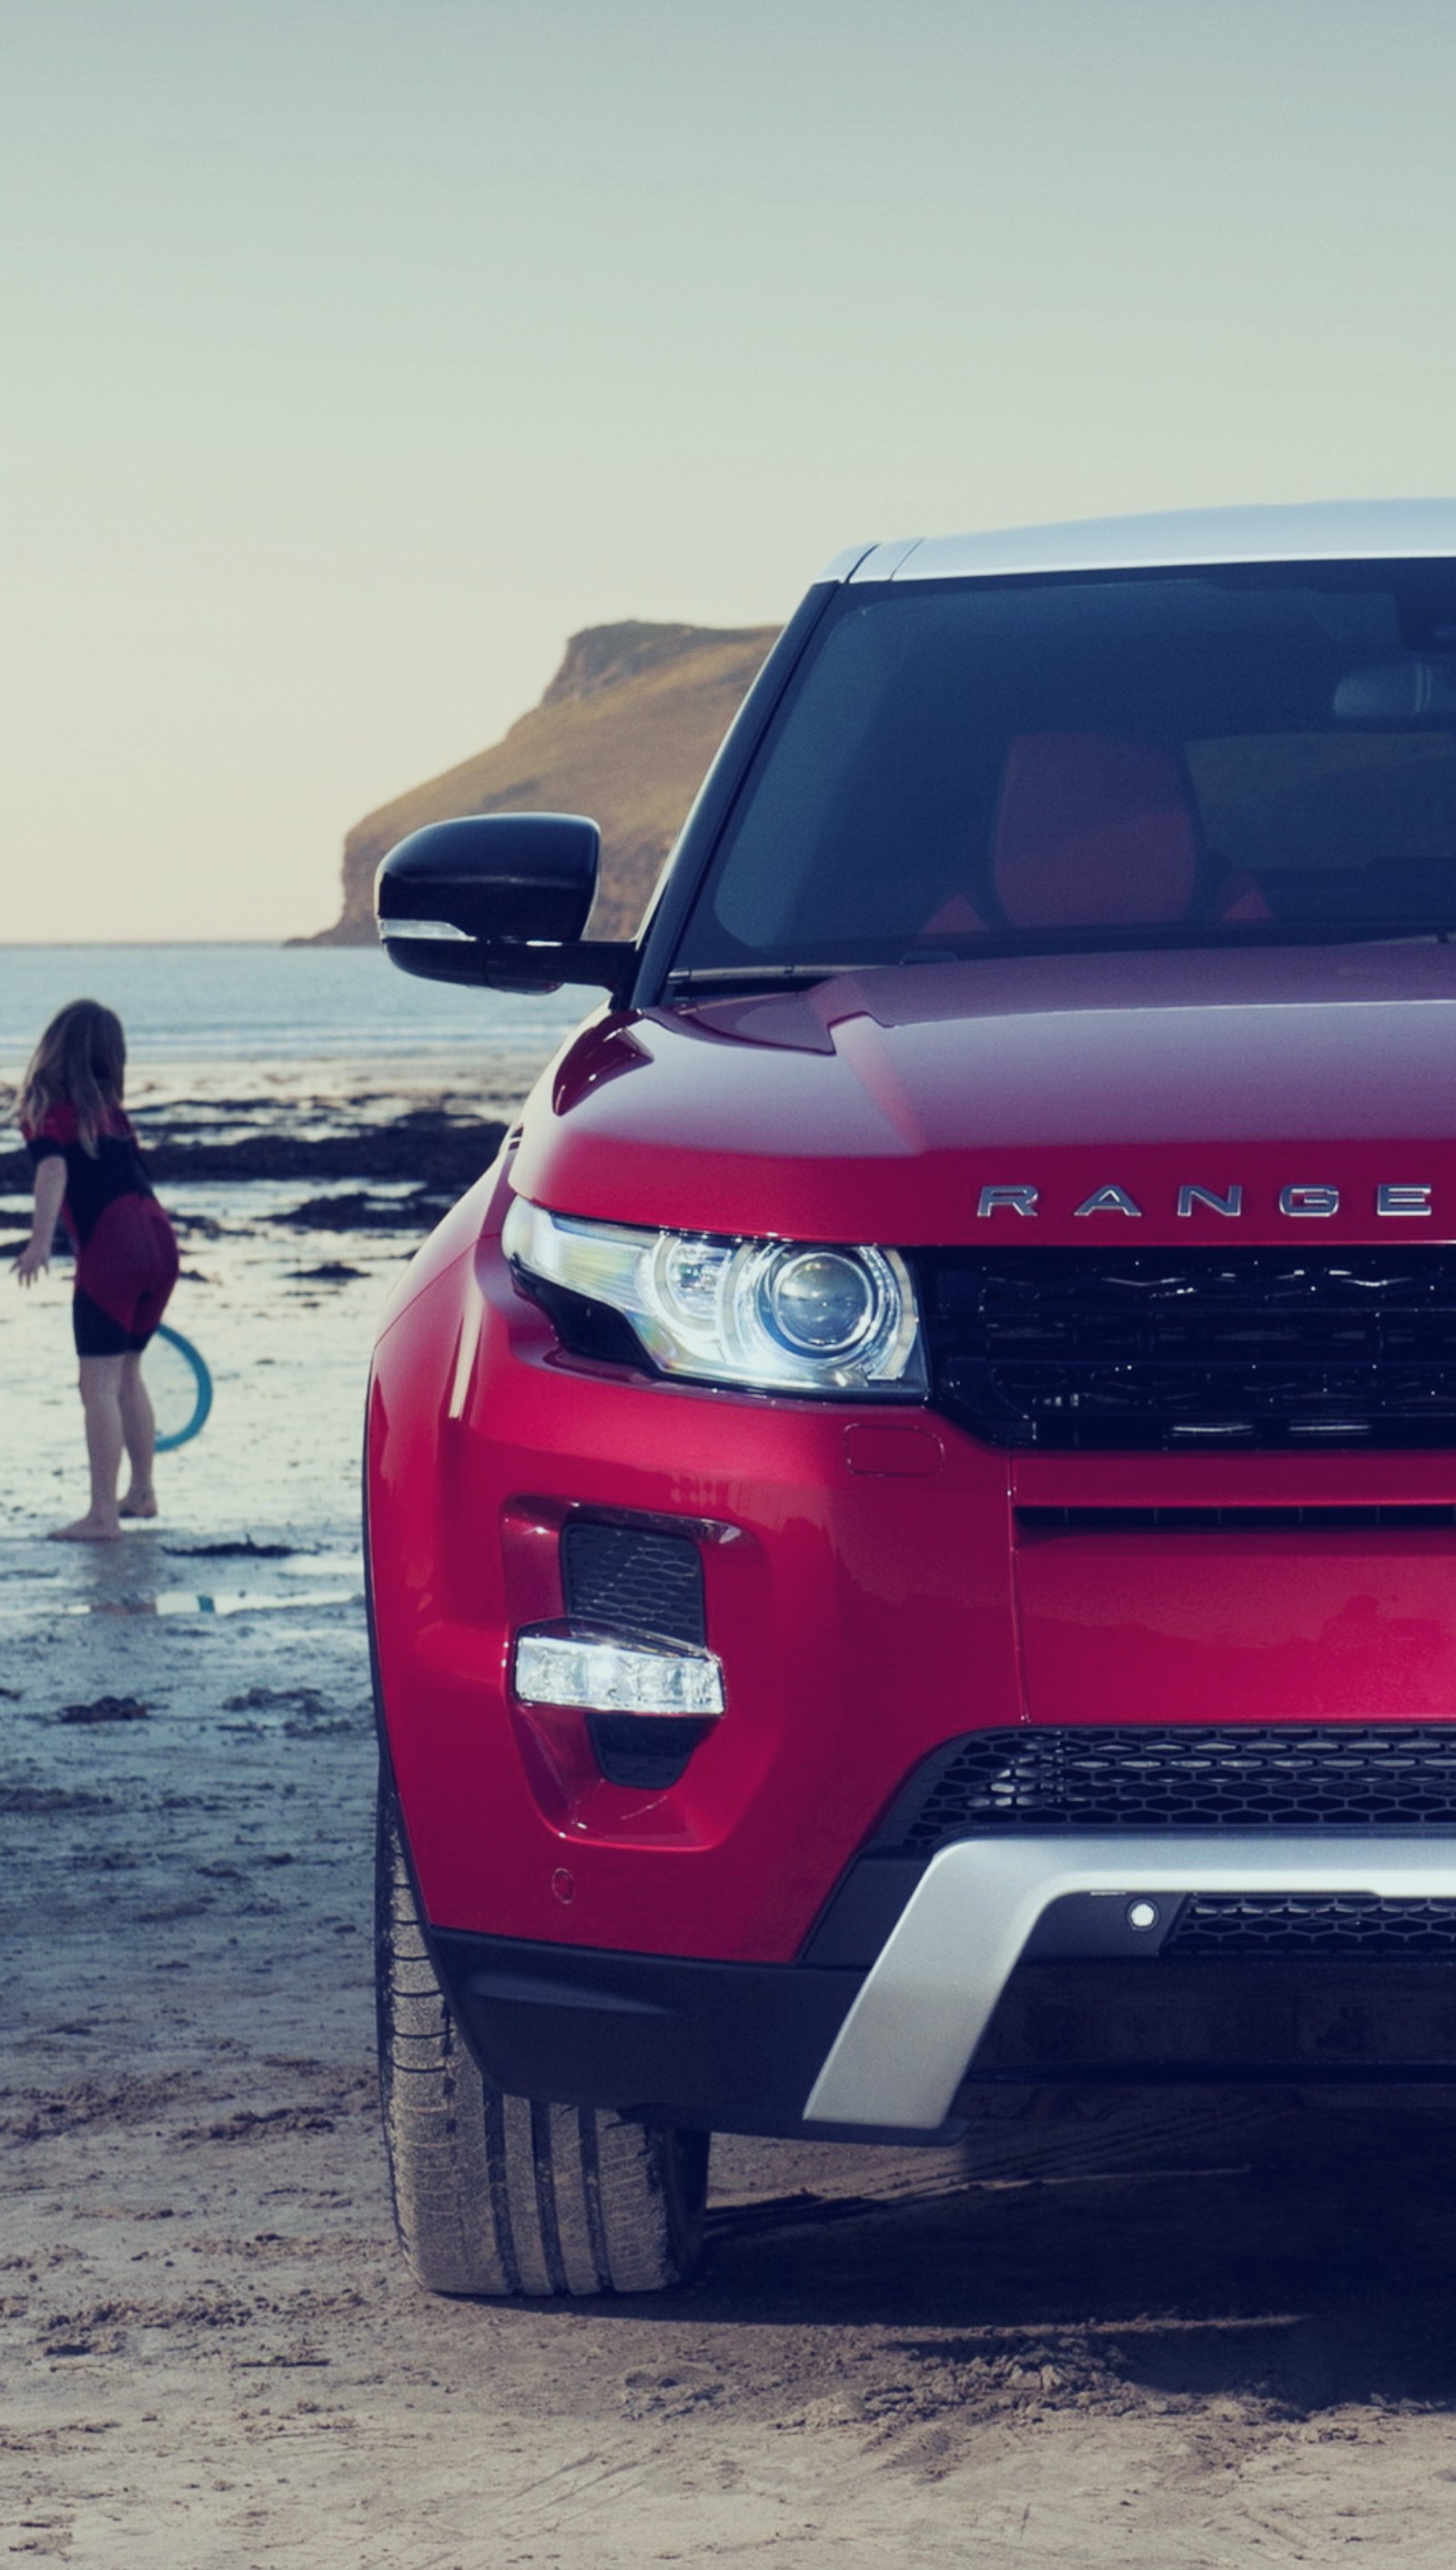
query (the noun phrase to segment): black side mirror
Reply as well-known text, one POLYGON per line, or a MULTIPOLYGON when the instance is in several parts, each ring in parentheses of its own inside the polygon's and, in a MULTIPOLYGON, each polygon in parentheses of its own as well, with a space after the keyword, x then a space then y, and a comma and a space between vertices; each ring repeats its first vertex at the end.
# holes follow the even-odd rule
POLYGON ((420 977, 520 991, 547 991, 568 980, 616 990, 630 974, 637 948, 629 943, 581 940, 595 894, 600 852, 598 824, 582 816, 558 814, 493 814, 455 818, 425 826, 405 838, 383 859, 375 881, 375 906, 378 931, 393 964, 420 977))

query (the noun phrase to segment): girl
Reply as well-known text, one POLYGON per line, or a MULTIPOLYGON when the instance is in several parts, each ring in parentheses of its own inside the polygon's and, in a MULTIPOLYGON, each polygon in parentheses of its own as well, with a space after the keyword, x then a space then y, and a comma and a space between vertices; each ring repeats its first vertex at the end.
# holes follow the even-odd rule
POLYGON ((35 1206, 31 1237, 15 1263, 20 1283, 28 1286, 48 1265, 58 1217, 77 1252, 73 1317, 91 1482, 88 1513, 54 1533, 61 1539, 106 1540, 121 1537, 121 1516, 154 1517, 158 1510, 153 1487, 154 1417, 141 1372, 142 1354, 162 1317, 178 1273, 177 1241, 146 1176, 133 1129, 122 1106, 126 1053, 120 1020, 93 1001, 78 1001, 61 1010, 44 1032, 20 1088, 17 1115, 35 1172, 35 1206), (118 1502, 118 1476, 124 1449, 130 1464, 129 1488, 118 1502))

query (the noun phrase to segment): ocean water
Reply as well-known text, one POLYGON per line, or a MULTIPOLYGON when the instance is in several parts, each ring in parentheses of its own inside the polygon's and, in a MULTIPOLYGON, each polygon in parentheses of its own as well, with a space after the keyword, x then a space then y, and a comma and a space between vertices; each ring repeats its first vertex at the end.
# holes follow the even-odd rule
POLYGON ((255 1075, 271 1067, 330 1064, 385 1071, 409 1061, 472 1080, 496 1065, 506 1075, 538 1068, 594 1003, 592 992, 571 988, 550 996, 519 997, 416 981, 392 967, 379 949, 238 945, 0 946, 0 1082, 16 1080, 47 1019, 72 998, 91 997, 115 1009, 126 1027, 132 1079, 165 1086, 180 1073, 248 1067, 255 1075))

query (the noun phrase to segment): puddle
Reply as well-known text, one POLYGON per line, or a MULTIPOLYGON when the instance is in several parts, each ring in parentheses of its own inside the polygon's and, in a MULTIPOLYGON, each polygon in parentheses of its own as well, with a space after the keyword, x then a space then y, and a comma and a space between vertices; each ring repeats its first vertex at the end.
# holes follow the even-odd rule
POLYGON ((68 1603, 60 1611, 72 1616, 103 1614, 139 1616, 152 1614, 216 1616, 327 1606, 362 1605, 362 1592, 356 1587, 331 1590, 310 1589, 306 1594, 282 1595, 243 1591, 201 1592, 185 1590, 163 1590, 151 1595, 113 1595, 68 1603))
MULTIPOLYGON (((301 1596, 267 1596, 251 1588, 159 1588, 150 1596, 126 1596, 126 1592, 91 1598, 70 1598, 56 1614, 283 1614, 301 1607, 314 1615, 320 1606, 363 1606, 363 1588, 310 1588, 301 1596)), ((27 1624, 32 1612, 24 1606, 0 1606, 0 1624, 27 1624)))
POLYGON ((286 1544, 275 1548, 289 1557, 275 1566, 268 1556, 274 1547, 260 1544, 253 1550, 261 1575, 248 1579, 247 1547, 219 1546, 235 1555, 225 1563, 233 1579, 216 1585, 182 1584, 172 1563, 156 1558, 118 1558, 109 1550, 99 1558, 87 1551, 71 1566, 70 1596, 57 1596, 54 1578, 27 1566, 0 1586, 0 1629, 34 1626, 39 1616, 161 1616, 211 1617, 362 1606, 361 1566, 351 1548, 336 1547, 316 1558, 303 1557, 286 1544), (46 1579, 43 1605, 34 1592, 40 1579, 46 1579), (236 1584, 241 1570, 245 1584, 236 1584))

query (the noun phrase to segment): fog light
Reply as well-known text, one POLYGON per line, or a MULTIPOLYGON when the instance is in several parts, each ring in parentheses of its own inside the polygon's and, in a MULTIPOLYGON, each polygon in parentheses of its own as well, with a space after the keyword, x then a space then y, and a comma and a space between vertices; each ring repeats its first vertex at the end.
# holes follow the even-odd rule
POLYGON ((726 1709, 721 1661, 710 1651, 569 1624, 533 1626, 517 1634, 512 1682, 522 1702, 576 1708, 592 1712, 671 1717, 717 1717, 726 1709))

